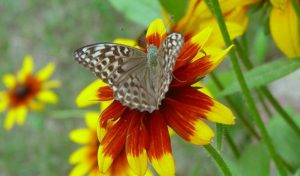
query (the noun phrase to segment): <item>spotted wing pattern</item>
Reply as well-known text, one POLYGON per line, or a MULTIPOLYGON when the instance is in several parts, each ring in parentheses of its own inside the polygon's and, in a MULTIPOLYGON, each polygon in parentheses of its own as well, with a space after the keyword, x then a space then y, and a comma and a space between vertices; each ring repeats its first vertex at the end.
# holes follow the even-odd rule
POLYGON ((107 43, 97 43, 80 48, 75 51, 74 56, 75 60, 79 63, 88 68, 99 78, 109 85, 113 90, 115 99, 120 101, 124 105, 134 109, 138 109, 141 111, 153 111, 156 106, 155 96, 153 90, 149 87, 150 82, 149 77, 149 70, 147 66, 146 53, 137 49, 124 45, 119 44, 107 43))
POLYGON ((160 66, 155 70, 155 78, 153 78, 150 68, 147 64, 147 55, 142 51, 125 45, 109 43, 98 43, 90 45, 77 49, 74 54, 75 60, 79 63, 90 69, 95 75, 106 83, 110 85, 114 93, 114 98, 130 108, 151 112, 158 108, 168 89, 172 79, 172 71, 177 57, 183 43, 183 38, 181 34, 177 33, 172 33, 164 40, 158 52, 159 58, 157 58, 160 66))
POLYGON ((170 33, 172 34, 168 35, 161 45, 158 52, 159 57, 158 60, 161 66, 161 71, 157 71, 161 74, 158 77, 156 94, 158 102, 162 102, 160 101, 165 98, 165 95, 169 88, 169 86, 172 80, 172 74, 176 61, 184 42, 184 37, 179 33, 170 33))

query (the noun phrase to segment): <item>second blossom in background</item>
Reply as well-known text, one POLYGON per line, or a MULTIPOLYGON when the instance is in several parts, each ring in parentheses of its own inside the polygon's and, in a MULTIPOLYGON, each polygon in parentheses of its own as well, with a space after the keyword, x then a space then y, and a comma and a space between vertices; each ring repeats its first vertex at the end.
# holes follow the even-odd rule
MULTIPOLYGON (((271 0, 271 4, 272 6, 270 14, 270 29, 272 37, 274 41, 280 50, 287 56, 291 58, 293 57, 300 56, 300 35, 299 18, 296 13, 294 8, 293 7, 291 0, 271 0)), ((298 0, 298 4, 299 6, 299 2, 298 0)))
POLYGON ((4 121, 4 129, 9 130, 16 124, 20 125, 24 124, 27 115, 29 110, 39 111, 44 109, 45 104, 49 103, 52 104, 57 103, 58 99, 57 95, 50 89, 60 87, 60 82, 53 80, 48 80, 51 76, 54 70, 55 66, 53 63, 50 63, 36 73, 33 72, 34 68, 33 60, 31 56, 26 56, 23 61, 23 65, 20 71, 18 71, 16 75, 10 74, 5 74, 2 79, 5 86, 7 90, 0 91, 0 112, 7 110, 7 114, 4 121))

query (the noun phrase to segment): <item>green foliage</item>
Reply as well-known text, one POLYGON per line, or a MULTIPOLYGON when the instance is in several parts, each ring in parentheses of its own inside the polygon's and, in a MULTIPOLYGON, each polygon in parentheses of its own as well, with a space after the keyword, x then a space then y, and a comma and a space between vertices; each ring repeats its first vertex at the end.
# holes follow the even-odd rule
MULTIPOLYGON (((299 144, 300 146, 300 140, 299 138, 288 124, 277 114, 271 120, 268 125, 268 130, 273 140, 273 142, 280 156, 292 167, 293 171, 295 171, 300 165, 300 156, 299 158, 300 149, 299 144)), ((296 122, 299 127, 300 125, 300 115, 296 113, 293 109, 289 108, 287 110, 290 116, 296 122)))
POLYGON ((175 0, 177 1, 171 0, 159 0, 159 1, 164 9, 171 15, 171 18, 175 21, 173 22, 178 22, 185 13, 186 11, 187 1, 185 0, 175 0))
POLYGON ((241 156, 239 159, 230 161, 230 168, 232 169, 233 173, 234 176, 241 176, 239 175, 248 176, 254 176, 252 175, 265 176, 270 175, 269 166, 270 168, 270 158, 265 148, 262 144, 256 144, 254 145, 248 145, 246 149, 243 151, 241 156))
MULTIPOLYGON (((269 84, 273 81, 277 80, 293 72, 300 68, 300 59, 298 58, 292 59, 288 59, 284 58, 257 67, 245 73, 245 77, 247 84, 249 88, 253 88, 269 84)), ((234 82, 230 84, 223 91, 217 95, 217 97, 228 95, 239 92, 240 91, 240 87, 238 83, 239 82, 234 82)))
POLYGON ((110 3, 120 12, 128 19, 133 21, 145 27, 148 27, 149 23, 155 19, 157 18, 161 18, 162 17, 161 12, 161 8, 159 3, 158 0, 143 0, 133 1, 129 2, 128 0, 109 0, 110 3))
POLYGON ((266 57, 268 46, 268 42, 266 34, 262 31, 264 30, 260 28, 257 32, 254 40, 253 49, 253 55, 254 61, 258 64, 262 64, 264 60, 266 57))

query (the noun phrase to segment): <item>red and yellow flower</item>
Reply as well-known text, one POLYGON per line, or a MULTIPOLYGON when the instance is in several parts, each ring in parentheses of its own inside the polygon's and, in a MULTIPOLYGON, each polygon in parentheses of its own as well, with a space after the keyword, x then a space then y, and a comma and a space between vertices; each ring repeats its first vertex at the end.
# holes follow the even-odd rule
MULTIPOLYGON (((97 112, 89 112, 85 114, 85 122, 88 128, 79 128, 74 130, 70 132, 70 139, 74 142, 83 146, 77 149, 70 155, 69 160, 70 164, 75 165, 75 166, 71 171, 69 175, 72 176, 79 176, 86 175, 90 176, 109 175, 116 175, 120 176, 125 175, 134 175, 128 164, 125 153, 119 155, 114 161, 108 173, 102 174, 99 172, 98 163, 98 159, 97 154, 100 143, 97 137, 97 128, 99 113, 97 112)), ((151 173, 148 169, 147 174, 149 176, 151 176, 151 173)))
POLYGON ((31 56, 25 56, 22 69, 15 75, 11 74, 5 74, 3 77, 3 82, 7 89, 4 91, 0 91, 0 112, 7 110, 8 111, 4 122, 4 128, 8 130, 12 128, 15 123, 19 125, 24 124, 25 119, 27 115, 29 109, 34 110, 40 110, 44 108, 45 103, 56 103, 58 98, 54 92, 49 89, 59 87, 60 82, 53 80, 48 80, 54 71, 55 65, 51 62, 35 74, 33 72, 34 66, 33 61, 31 56))
POLYGON ((290 0, 271 0, 272 8, 271 7, 270 18, 270 29, 272 37, 278 48, 287 56, 291 58, 298 56, 300 56, 300 34, 299 19, 294 9, 290 0))
MULTIPOLYGON (((175 165, 168 130, 168 126, 172 129, 185 140, 196 145, 205 145, 210 143, 214 136, 214 132, 204 121, 226 124, 234 124, 234 117, 231 111, 226 107, 214 99, 199 91, 197 80, 216 68, 230 49, 230 48, 214 53, 207 51, 203 52, 203 48, 210 37, 212 32, 212 28, 205 28, 205 29, 186 40, 180 54, 177 59, 173 73, 175 78, 172 82, 164 100, 158 110, 151 113, 132 110, 113 99, 113 93, 110 87, 101 81, 96 81, 82 91, 77 100, 77 104, 82 107, 88 105, 96 103, 98 101, 107 102, 103 108, 99 119, 98 136, 100 143, 98 154, 98 159, 99 169, 102 174, 110 171, 119 157, 124 156, 131 170, 137 175, 144 175, 148 169, 147 161, 149 160, 156 171, 161 175, 175 175, 175 165)), ((146 38, 147 45, 153 44, 159 46, 167 34, 162 20, 158 19, 151 23, 147 31, 146 38)), ((128 40, 117 40, 127 44, 128 40)), ((135 44, 133 40, 128 42, 135 44)))

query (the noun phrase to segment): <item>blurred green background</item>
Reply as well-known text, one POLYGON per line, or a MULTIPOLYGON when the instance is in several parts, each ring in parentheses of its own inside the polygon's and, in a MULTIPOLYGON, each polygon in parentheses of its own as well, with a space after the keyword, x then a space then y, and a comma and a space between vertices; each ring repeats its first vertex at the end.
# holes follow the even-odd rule
MULTIPOLYGON (((86 127, 83 118, 84 111, 91 110, 98 110, 96 106, 79 111, 75 104, 76 97, 83 88, 96 78, 91 73, 74 62, 72 54, 75 49, 84 45, 101 41, 111 41, 118 37, 127 38, 136 38, 143 31, 151 16, 145 20, 141 22, 143 15, 136 22, 128 21, 132 16, 120 13, 107 0, 87 0, 70 1, 52 0, 46 1, 30 0, 16 1, 0 0, 0 77, 5 73, 11 73, 20 69, 23 58, 26 54, 32 55, 36 66, 36 70, 43 67, 50 61, 55 63, 57 67, 52 79, 56 79, 62 81, 62 87, 56 90, 59 96, 59 103, 55 105, 50 105, 46 108, 46 112, 30 113, 25 125, 20 127, 16 126, 9 133, 0 127, 0 176, 27 176, 40 175, 44 176, 67 175, 72 168, 68 163, 68 157, 79 145, 72 143, 68 135, 71 130, 80 127, 86 127)), ((223 154, 236 176, 242 173, 246 175, 269 175, 272 167, 269 162, 269 157, 265 149, 259 142, 252 140, 238 121, 236 125, 229 128, 229 132, 232 136, 242 154, 239 159, 235 159, 227 144, 222 149, 223 154)), ((192 146, 175 136, 173 141, 173 150, 176 160, 177 175, 218 175, 219 171, 209 156, 202 147, 192 146)), ((268 126, 275 144, 283 156, 292 167, 293 172, 300 166, 300 159, 294 156, 299 156, 299 140, 286 124, 275 114, 268 126), (277 129, 286 129, 279 133, 277 129)), ((244 37, 252 40, 248 42, 250 56, 258 66, 267 60, 271 60, 282 56, 276 48, 267 33, 263 28, 265 24, 264 19, 260 19, 259 23, 253 21, 244 37)), ((222 72, 229 67, 226 61, 217 72, 221 74, 222 80, 226 83, 234 80, 232 73, 222 72)), ((293 117, 299 121, 300 116, 295 113, 298 103, 293 99, 289 110, 293 117)), ((240 103, 240 107, 247 115, 247 110, 239 93, 238 94, 234 97, 236 102, 240 103)), ((212 84, 209 77, 204 80, 213 92, 217 92, 216 86, 212 84)), ((277 93, 284 97, 286 89, 281 89, 277 87, 277 93)), ((0 121, 1 127, 6 113, 1 113, 0 121)), ((261 14, 252 15, 252 19, 257 19, 261 14)), ((0 88, 4 89, 2 82, 0 88)))
MULTIPOLYGON (((19 127, 15 126, 12 130, 8 132, 3 129, 3 124, 5 113, 1 113, 0 122, 1 126, 0 131, 0 176, 24 176, 43 175, 47 176, 60 175, 67 175, 72 167, 68 163, 68 158, 71 152, 79 146, 71 142, 68 137, 71 130, 80 127, 85 127, 85 123, 83 117, 83 113, 79 113, 75 104, 75 98, 83 88, 96 78, 91 73, 74 62, 73 57, 73 51, 78 48, 86 44, 102 41, 111 41, 118 36, 129 37, 144 29, 140 26, 124 19, 107 1, 101 0, 90 0, 68 1, 54 0, 44 1, 32 0, 16 1, 0 0, 0 77, 5 73, 13 73, 20 69, 23 61, 23 57, 28 54, 32 55, 34 59, 36 71, 44 66, 49 62, 55 62, 56 69, 52 78, 62 81, 62 87, 56 90, 59 97, 59 103, 56 105, 48 105, 45 112, 34 112, 29 114, 24 126, 19 127)), ((2 91, 4 87, 1 81, 0 87, 2 91)))

